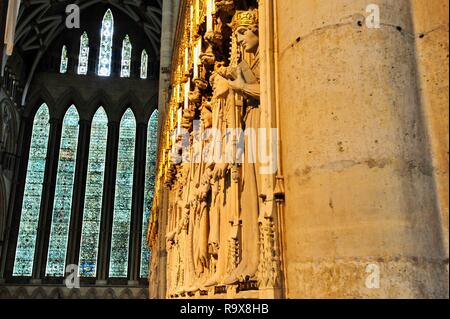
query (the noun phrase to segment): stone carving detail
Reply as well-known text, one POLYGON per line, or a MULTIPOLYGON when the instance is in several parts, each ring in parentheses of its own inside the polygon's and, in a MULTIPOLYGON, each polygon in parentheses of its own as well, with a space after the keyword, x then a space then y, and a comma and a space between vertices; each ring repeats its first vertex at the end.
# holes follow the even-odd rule
MULTIPOLYGON (((235 292, 245 290, 280 289, 280 266, 276 214, 262 214, 261 186, 258 162, 249 160, 255 157, 254 144, 260 124, 260 77, 258 4, 256 0, 237 5, 233 0, 200 0, 201 6, 196 9, 196 1, 186 1, 184 39, 178 50, 178 69, 172 74, 173 90, 163 134, 156 189, 162 184, 168 189, 166 209, 158 213, 168 215, 164 240, 167 253, 167 297, 188 297, 235 292), (182 129, 187 133, 188 138, 173 133, 182 129), (181 162, 174 161, 179 155, 190 160, 181 162), (250 128, 252 134, 236 134, 250 128), (233 157, 232 161, 226 160, 231 148, 233 157)), ((156 192, 153 208, 161 206, 163 201, 156 192)), ((156 232, 156 228, 151 226, 151 231, 156 232)), ((155 240, 158 236, 148 235, 155 240)))
POLYGON ((0 147, 2 147, 6 148, 6 146, 11 134, 12 120, 13 120, 10 106, 6 99, 0 102, 0 125, 1 123, 0 132, 0 147))

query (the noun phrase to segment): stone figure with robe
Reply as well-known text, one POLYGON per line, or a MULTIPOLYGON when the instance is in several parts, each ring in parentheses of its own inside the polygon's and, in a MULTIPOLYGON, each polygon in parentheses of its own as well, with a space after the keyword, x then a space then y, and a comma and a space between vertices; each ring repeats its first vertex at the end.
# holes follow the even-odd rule
MULTIPOLYGON (((260 92, 258 14, 257 9, 248 11, 237 11, 232 22, 233 35, 240 52, 239 56, 232 56, 231 61, 235 60, 237 64, 219 70, 215 80, 216 86, 214 95, 219 96, 227 96, 227 102, 235 107, 243 107, 236 119, 249 134, 245 134, 244 141, 243 158, 239 174, 239 221, 233 221, 240 224, 240 256, 238 264, 223 280, 223 284, 233 284, 240 281, 256 279, 259 263, 259 229, 258 220, 259 216, 257 164, 256 149, 257 134, 260 124, 260 112, 259 108, 260 92), (243 105, 239 106, 232 101, 237 98, 243 99, 243 105)), ((240 157, 238 149, 236 157, 240 157)))

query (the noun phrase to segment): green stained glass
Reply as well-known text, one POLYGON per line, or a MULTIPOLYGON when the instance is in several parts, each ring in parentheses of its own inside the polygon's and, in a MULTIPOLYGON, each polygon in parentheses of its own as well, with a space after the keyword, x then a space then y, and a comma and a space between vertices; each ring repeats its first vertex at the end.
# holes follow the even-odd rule
POLYGON ((60 73, 64 74, 65 73, 67 72, 68 63, 67 48, 65 45, 62 48, 61 56, 60 69, 60 73))
POLYGON ((132 46, 128 35, 126 35, 123 41, 122 51, 121 68, 121 72, 120 76, 123 77, 130 77, 131 62, 131 58, 132 46))
POLYGON ((89 49, 89 40, 86 32, 84 32, 81 37, 80 40, 80 44, 79 61, 77 73, 81 75, 86 75, 88 70, 89 49))
POLYGON ((33 126, 25 186, 17 245, 13 271, 13 276, 31 276, 33 267, 36 240, 41 200, 41 196, 44 179, 47 149, 49 134, 49 112, 46 104, 43 104, 39 109, 34 118, 33 126))
POLYGON ((101 34, 100 50, 99 54, 98 75, 101 76, 109 76, 111 72, 111 66, 112 48, 114 25, 113 16, 111 11, 112 10, 108 9, 105 14, 102 21, 101 34))
POLYGON ((55 192, 52 217, 46 272, 46 276, 64 276, 65 270, 65 263, 71 210, 73 187, 76 159, 78 138, 79 122, 79 117, 76 109, 73 104, 68 110, 64 118, 62 132, 55 192))
POLYGON ((148 62, 148 55, 146 51, 147 50, 143 50, 141 54, 141 62, 140 75, 141 79, 145 79, 147 78, 148 62))
POLYGON ((150 119, 147 132, 147 157, 145 174, 144 197, 144 210, 142 234, 141 255, 141 259, 140 276, 143 278, 148 276, 148 270, 150 255, 150 251, 149 251, 146 238, 149 219, 152 206, 155 182, 155 174, 157 150, 158 120, 158 110, 155 110, 150 119))
POLYGON ((100 106, 93 119, 91 129, 88 164, 88 168, 84 208, 79 265, 79 274, 83 277, 96 277, 96 272, 97 260, 101 215, 104 175, 108 128, 108 119, 104 109, 100 106))
POLYGON ((109 277, 127 277, 128 271, 128 260, 132 198, 133 184, 133 173, 135 149, 135 143, 136 125, 134 116, 132 111, 128 109, 123 116, 120 125, 120 133, 118 151, 117 170, 115 190, 114 213, 113 220, 111 249, 109 277))

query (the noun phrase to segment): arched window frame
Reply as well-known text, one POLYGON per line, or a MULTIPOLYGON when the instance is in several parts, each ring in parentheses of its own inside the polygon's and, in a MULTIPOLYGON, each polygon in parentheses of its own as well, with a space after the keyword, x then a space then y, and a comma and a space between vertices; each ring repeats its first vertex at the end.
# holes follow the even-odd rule
POLYGON ((131 77, 131 63, 132 45, 130 39, 128 35, 127 34, 122 42, 121 67, 121 70, 120 77, 127 78, 131 77))
POLYGON ((96 112, 92 120, 90 138, 88 158, 85 196, 80 246, 79 263, 79 275, 82 277, 95 277, 97 272, 100 228, 102 213, 102 205, 106 159, 108 130, 108 117, 103 107, 99 107, 96 112))
POLYGON ((99 54, 98 69, 98 76, 110 76, 111 72, 112 49, 114 29, 114 20, 112 12, 109 8, 105 13, 102 21, 101 32, 101 37, 99 54))
POLYGON ((82 75, 86 75, 88 70, 89 56, 89 40, 88 36, 86 32, 83 32, 83 33, 80 38, 80 45, 79 58, 78 63, 77 74, 82 75))
MULTIPOLYGON (((77 68, 77 73, 85 75, 88 71, 89 63, 93 63, 89 61, 89 39, 86 32, 82 32, 84 33, 80 37, 80 47, 79 58, 77 68), (82 67, 81 61, 85 61, 85 67, 80 71, 80 67, 82 67), (84 52, 85 60, 82 59, 82 52, 84 52), (83 51, 83 47, 86 49, 83 51), (82 40, 84 37, 85 41, 82 40)), ((49 174, 51 178, 50 180, 58 179, 59 171, 57 158, 58 156, 58 151, 61 151, 56 147, 51 149, 51 152, 47 155, 51 156, 46 160, 50 161, 44 165, 50 165, 51 168, 47 168, 49 174), (54 167, 52 162, 56 162, 54 167)), ((65 44, 61 49, 61 56, 60 73, 62 74, 67 73, 68 69, 68 62, 67 47, 65 44)), ((53 220, 56 220, 53 217, 54 211, 51 211, 52 207, 51 206, 54 201, 49 203, 42 207, 50 208, 50 212, 46 209, 42 212, 37 213, 39 214, 43 213, 43 216, 39 216, 39 218, 45 217, 45 220, 49 220, 52 216, 51 221, 49 226, 50 230, 53 226, 53 220), (51 216, 47 216, 50 214, 51 216), (50 207, 47 206, 50 205, 50 207)), ((143 75, 143 78, 147 78, 148 58, 147 52, 144 49, 141 53, 141 58, 144 63, 141 66, 141 75, 143 75)), ((51 273, 48 268, 48 265, 45 264, 45 256, 43 256, 44 263, 38 267, 39 271, 43 271, 47 276, 56 277, 60 277, 62 276, 61 272, 57 273, 51 273)), ((41 251, 37 252, 39 256, 44 255, 44 253, 48 257, 51 249, 51 243, 45 243, 39 246, 41 251)), ((53 199, 55 191, 55 183, 52 183, 53 185, 49 187, 49 188, 45 193, 45 200, 53 199)), ((39 244, 42 244, 42 238, 47 241, 49 238, 49 234, 48 230, 39 230, 39 234, 38 238, 40 238, 39 244), (43 237, 40 236, 43 234, 43 237)), ((74 230, 70 229, 70 238, 72 243, 74 237, 80 244, 80 239, 79 235, 81 230, 74 230)), ((83 216, 85 209, 81 207, 77 208, 72 212, 73 209, 70 203, 70 209, 71 213, 70 214, 74 213, 75 217, 80 215, 83 216)), ((81 188, 76 190, 75 194, 77 195, 77 199, 81 198, 82 195, 85 194, 85 189, 86 185, 81 186, 81 188)), ((51 127, 55 132, 59 132, 59 136, 61 133, 61 124, 59 116, 58 118, 57 125, 51 127)), ((77 173, 84 175, 79 178, 82 180, 85 178, 86 171, 82 167, 87 164, 81 164, 78 168, 79 172, 77 173), (85 173, 79 173, 83 171, 85 173)), ((146 225, 142 226, 142 221, 139 220, 140 218, 136 222, 138 226, 137 232, 142 227, 146 229, 146 225)), ((67 250, 67 245, 64 251, 64 262, 60 263, 65 265, 65 259, 69 257, 67 250)), ((70 248, 70 258, 77 256, 77 252, 70 248)), ((145 145, 142 145, 142 152, 138 151, 143 157, 146 150, 145 145)), ((139 250, 139 247, 134 247, 139 251, 134 251, 132 252, 143 255, 143 251, 139 250)), ((77 139, 76 148, 81 147, 81 145, 78 145, 78 134, 80 134, 79 127, 78 129, 77 135, 77 139)), ((129 260, 127 262, 127 267, 129 267, 129 263, 140 262, 137 260, 133 259, 133 261, 129 260)), ((142 169, 147 165, 141 161, 141 163, 137 165, 142 169)), ((53 139, 52 145, 58 145, 59 141, 53 139)), ((145 138, 145 130, 139 133, 140 137, 142 133, 142 138, 145 138)), ((85 118, 84 116, 92 116, 91 109, 88 115, 84 114, 83 113, 83 118, 85 118)), ((135 133, 136 135, 137 121, 135 117, 135 133)), ((73 196, 74 186, 72 182, 72 187, 71 196, 73 196)), ((128 244, 128 251, 132 247, 130 241, 128 244)), ((130 53, 130 71, 131 69, 131 51, 130 53)), ((144 237, 145 230, 142 228, 142 234, 144 237)), ((69 239, 69 231, 67 231, 67 239, 69 239)), ((78 224, 79 225, 84 225, 84 221, 78 224)), ((69 224, 72 217, 73 216, 69 216, 69 224)), ((74 175, 75 173, 76 165, 75 163, 74 168, 74 175)), ((134 152, 136 149, 137 145, 134 145, 134 152)), ((77 164, 76 154, 74 160, 77 164)), ((117 165, 117 163, 112 163, 113 166, 117 165)), ((135 154, 133 154, 133 164, 134 160, 135 154)), ((77 149, 75 149, 75 154, 77 153, 77 149)), ((133 175, 134 173, 134 164, 133 166, 133 175)), ((141 206, 138 209, 140 213, 141 206)), ((111 246, 105 246, 111 249, 111 246)), ((145 218, 144 223, 148 220, 145 218)), ((136 144, 136 136, 134 142, 136 144)), ((130 217, 132 213, 130 209, 130 217)), ((48 263, 48 261, 50 258, 46 258, 48 263)), ((31 267, 35 267, 34 263, 31 267)), ((70 198, 72 203, 73 198, 70 198)), ((137 62, 133 61, 133 66, 135 62, 137 62)), ((110 63, 110 67, 113 65, 110 63)), ((84 125, 83 128, 87 128, 84 125)), ((47 144, 48 142, 48 136, 47 138, 47 144)), ((139 198, 143 198, 140 195, 139 198)), ((110 242, 108 245, 112 245, 110 242)), ((139 255, 135 257, 137 259, 139 255)), ((139 278, 139 272, 137 275, 139 278)), ((111 39, 113 36, 111 34, 111 39)), ((105 243, 101 245, 106 245, 105 243)), ((141 184, 141 181, 138 183, 141 184)), ((146 244, 143 245, 146 247, 146 244)), ((33 270, 36 272, 36 269, 33 270)), ((60 114, 59 112, 58 110, 58 114, 60 114)), ((95 273, 93 276, 95 277, 95 273)), ((111 56, 112 58, 112 51, 111 56)), ((51 235, 50 240, 51 242, 51 235)), ((131 46, 131 40, 130 43, 131 46)), ((112 50, 112 44, 111 47, 112 50)), ((79 185, 79 183, 76 184, 79 185)), ((41 195, 42 198, 42 192, 41 195)), ((110 225, 108 221, 109 226, 110 225)), ((145 242, 145 240, 142 241, 145 242)), ((65 244, 68 245, 68 243, 65 244)), ((10 269, 7 270, 10 271, 10 269)), ((113 26, 112 29, 113 31, 113 26)), ((92 69, 92 64, 91 67, 92 69)), ((106 153, 105 156, 106 158, 106 153)), ((80 253, 81 255, 81 250, 80 253)), ((107 266, 106 269, 107 271, 107 266)), ((72 61, 71 64, 72 65, 72 61)))
POLYGON ((147 79, 148 73, 148 55, 145 49, 143 49, 141 55, 141 61, 140 74, 140 78, 143 79, 147 79))
POLYGON ((62 49, 61 50, 61 54, 60 69, 60 73, 63 74, 67 73, 68 63, 68 54, 66 45, 63 45, 62 49))
POLYGON ((52 218, 47 258, 46 275, 53 277, 63 277, 65 273, 65 264, 67 256, 67 251, 70 221, 71 217, 75 173, 76 167, 78 143, 79 127, 79 115, 75 106, 71 105, 66 112, 63 121, 58 163, 55 191, 52 213, 52 218))
POLYGON ((158 142, 157 140, 158 136, 158 118, 159 114, 157 109, 152 114, 149 121, 147 131, 146 159, 145 172, 144 197, 143 220, 142 232, 141 249, 140 277, 145 279, 148 275, 148 265, 151 252, 149 250, 147 243, 147 230, 151 212, 154 193, 155 179, 156 161, 158 142))
POLYGON ((123 115, 120 123, 117 162, 114 207, 111 241, 111 248, 109 274, 109 278, 126 278, 128 275, 130 240, 133 188, 134 176, 134 166, 136 135, 136 120, 132 109, 127 109, 123 115))
POLYGON ((49 122, 50 118, 49 110, 47 104, 43 103, 39 108, 34 116, 29 154, 22 206, 17 243, 16 247, 13 270, 13 276, 31 276, 33 269, 36 244, 37 230, 39 221, 46 162, 48 143, 50 130, 50 126, 49 122))

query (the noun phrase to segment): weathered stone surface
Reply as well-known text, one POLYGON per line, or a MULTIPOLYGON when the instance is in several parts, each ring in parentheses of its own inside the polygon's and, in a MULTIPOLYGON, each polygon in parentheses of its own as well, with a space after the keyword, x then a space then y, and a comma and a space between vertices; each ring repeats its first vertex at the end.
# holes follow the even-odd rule
MULTIPOLYGON (((186 172, 168 162, 167 151, 177 143, 169 141, 168 134, 177 124, 177 109, 181 106, 173 101, 164 104, 166 117, 161 148, 154 219, 149 237, 156 252, 153 256, 153 269, 162 275, 152 277, 153 297, 232 298, 236 297, 303 298, 446 298, 448 292, 448 1, 402 0, 379 0, 381 28, 369 28, 366 22, 368 1, 364 0, 259 0, 259 51, 257 55, 260 61, 259 98, 260 126, 266 128, 276 127, 279 135, 278 172, 268 175, 257 174, 259 220, 259 231, 253 231, 255 241, 259 239, 259 248, 251 250, 255 261, 259 258, 259 269, 254 279, 258 290, 253 290, 253 281, 219 282, 203 291, 187 289, 182 280, 186 259, 173 257, 173 249, 184 252, 185 237, 177 237, 173 231, 180 225, 186 203, 193 204, 195 200, 177 198, 177 192, 187 189, 185 182, 186 172)), ((220 6, 214 20, 223 48, 206 40, 208 61, 218 61, 230 51, 229 61, 241 62, 244 58, 225 45, 233 37, 231 32, 226 33, 217 18, 236 17, 236 10, 251 10, 241 1, 236 0, 220 6)), ((196 88, 194 101, 210 101, 222 87, 211 83, 211 89, 196 88)), ((179 38, 174 48, 174 61, 182 66, 185 46, 194 45, 179 38)), ((237 262, 250 256, 242 253, 240 245, 249 245, 250 236, 238 235, 237 262)), ((221 237, 229 238, 233 231, 227 219, 220 219, 221 237)), ((218 207, 227 217, 237 209, 227 201, 218 207)), ((171 79, 174 88, 180 81, 175 67, 171 79)), ((206 79, 212 70, 207 68, 197 76, 206 79)), ((183 29, 187 17, 182 15, 178 29, 183 29)), ((247 204, 256 198, 242 197, 240 203, 247 204)), ((228 190, 225 197, 233 199, 234 191, 228 190)), ((202 36, 205 29, 195 29, 202 36)), ((218 64, 213 71, 222 70, 218 64)))
MULTIPOLYGON (((354 17, 364 14, 367 1, 292 1, 278 1, 278 11, 284 18, 279 20, 280 48, 279 62, 280 76, 279 90, 284 172, 286 185, 286 252, 288 297, 333 297, 337 296, 372 297, 445 297, 448 293, 448 286, 440 284, 446 281, 447 256, 445 252, 445 241, 448 234, 441 232, 441 221, 434 190, 434 174, 420 89, 417 79, 420 75, 416 58, 416 39, 409 1, 380 1, 381 29, 369 29, 356 23, 354 17), (364 287, 365 269, 370 258, 380 259, 381 275, 384 279, 379 291, 369 291, 364 287), (401 262, 385 262, 394 258, 400 258, 401 262)), ((444 139, 444 132, 438 132, 438 136, 444 139)))

